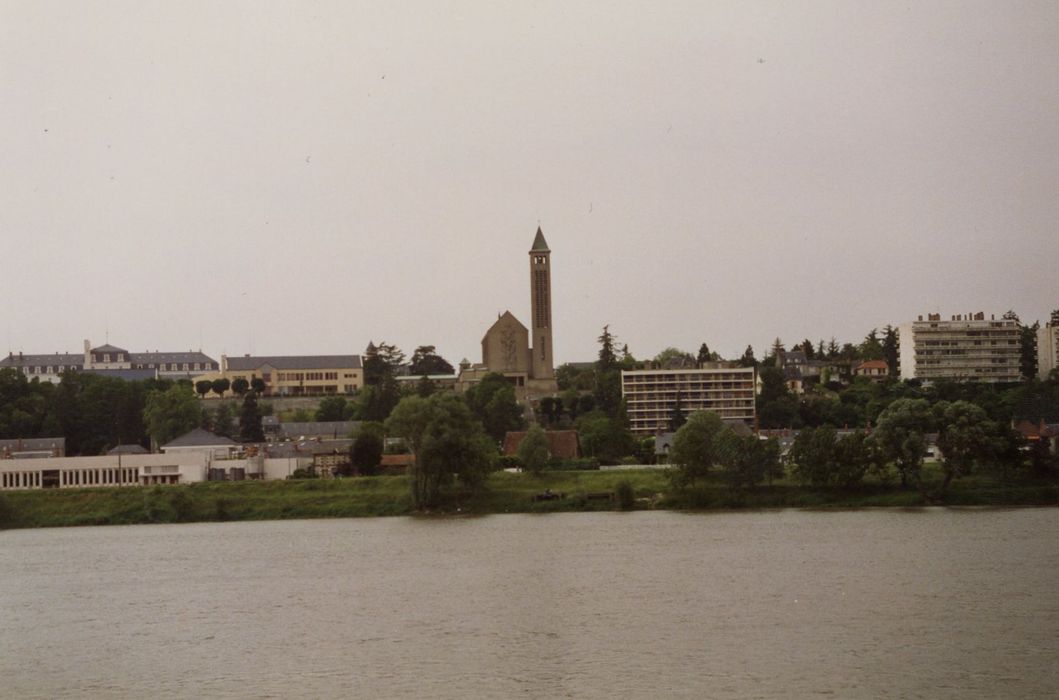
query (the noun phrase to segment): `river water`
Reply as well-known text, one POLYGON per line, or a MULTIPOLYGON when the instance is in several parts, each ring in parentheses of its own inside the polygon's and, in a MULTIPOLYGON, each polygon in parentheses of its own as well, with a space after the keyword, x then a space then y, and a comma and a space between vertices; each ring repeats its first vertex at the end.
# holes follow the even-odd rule
POLYGON ((538 698, 1058 697, 1059 693, 1059 509, 969 510, 924 509, 833 512, 789 511, 687 514, 665 512, 523 515, 441 519, 391 518, 0 531, 0 696, 15 698, 327 698, 525 697, 538 698))

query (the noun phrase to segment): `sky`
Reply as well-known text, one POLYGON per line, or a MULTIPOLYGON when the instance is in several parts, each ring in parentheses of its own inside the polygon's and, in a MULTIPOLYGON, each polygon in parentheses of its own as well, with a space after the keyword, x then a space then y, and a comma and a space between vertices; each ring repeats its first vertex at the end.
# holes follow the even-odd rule
POLYGON ((751 344, 759 356, 777 336, 790 346, 804 338, 859 342, 871 329, 914 320, 919 314, 1015 311, 1030 323, 1059 306, 1059 2, 367 2, 0 1, 0 235, 6 263, 0 276, 1 320, 8 352, 81 351, 83 338, 137 351, 201 349, 211 355, 350 354, 382 339, 406 350, 429 343, 451 362, 481 360, 480 337, 504 309, 530 323, 528 251, 540 224, 552 251, 554 350, 557 362, 592 360, 604 324, 640 359, 671 346, 695 352, 701 343, 731 359, 751 344))

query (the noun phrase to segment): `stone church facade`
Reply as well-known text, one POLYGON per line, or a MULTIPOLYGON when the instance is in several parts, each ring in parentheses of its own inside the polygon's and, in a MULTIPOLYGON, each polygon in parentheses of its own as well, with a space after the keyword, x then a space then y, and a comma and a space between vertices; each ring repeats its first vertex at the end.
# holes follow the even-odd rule
POLYGON ((552 349, 552 327, 550 250, 539 226, 530 252, 531 327, 528 328, 509 311, 505 311, 487 331, 482 340, 482 362, 476 364, 462 363, 457 388, 462 391, 481 380, 487 374, 493 372, 502 374, 511 381, 520 401, 555 394, 558 389, 555 377, 552 349))

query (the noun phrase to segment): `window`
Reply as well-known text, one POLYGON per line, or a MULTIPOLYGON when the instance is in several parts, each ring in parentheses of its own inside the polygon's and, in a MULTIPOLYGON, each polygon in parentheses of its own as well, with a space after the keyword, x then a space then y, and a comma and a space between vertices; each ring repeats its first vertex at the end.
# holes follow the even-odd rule
POLYGON ((189 369, 189 365, 188 363, 184 363, 182 366, 183 371, 188 371, 189 369))
POLYGON ((199 371, 200 369, 200 364, 202 363, 194 363, 194 370, 199 371))
POLYGON ((122 353, 118 353, 117 356, 117 361, 120 362, 124 362, 124 356, 122 353))
POLYGON ((103 356, 103 362, 108 363, 110 362, 110 354, 106 352, 103 356))

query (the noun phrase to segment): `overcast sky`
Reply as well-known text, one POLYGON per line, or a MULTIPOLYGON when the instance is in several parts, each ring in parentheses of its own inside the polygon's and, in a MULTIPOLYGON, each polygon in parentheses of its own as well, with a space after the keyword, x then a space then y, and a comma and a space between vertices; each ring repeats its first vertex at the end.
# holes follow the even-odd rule
POLYGON ((591 360, 604 323, 640 358, 672 345, 695 352, 701 342, 732 358, 751 343, 759 355, 777 335, 789 345, 806 337, 858 341, 872 328, 913 320, 918 314, 1017 311, 1024 320, 1044 319, 1059 303, 1059 5, 1055 2, 429 2, 0 2, 0 230, 5 262, 0 278, 5 349, 30 353, 80 350, 83 337, 137 351, 202 349, 210 355, 361 353, 369 340, 394 342, 406 351, 431 343, 450 361, 480 360, 480 338, 503 309, 529 323, 528 250, 539 222, 552 249, 554 348, 558 362, 591 360))

